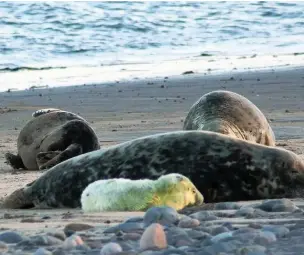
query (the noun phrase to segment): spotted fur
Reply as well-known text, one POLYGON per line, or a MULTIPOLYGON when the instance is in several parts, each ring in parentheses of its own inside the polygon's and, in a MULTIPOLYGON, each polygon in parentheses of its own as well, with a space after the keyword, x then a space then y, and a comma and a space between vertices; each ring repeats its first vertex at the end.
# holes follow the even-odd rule
POLYGON ((202 96, 198 101, 194 103, 185 119, 183 127, 184 130, 203 130, 217 132, 237 138, 269 146, 275 146, 275 135, 266 118, 262 112, 250 101, 246 98, 234 92, 217 90, 219 91, 213 91, 202 96))
POLYGON ((20 195, 13 194, 6 199, 4 206, 10 208, 21 208, 31 206, 43 208, 54 207, 52 208, 67 207, 73 208, 80 207, 81 192, 91 183, 98 180, 113 178, 128 178, 134 180, 145 178, 154 180, 165 174, 174 173, 182 174, 191 180, 204 197, 204 202, 234 201, 286 197, 294 197, 304 190, 304 165, 300 157, 290 151, 275 147, 265 146, 213 132, 205 131, 176 131, 144 137, 133 140, 104 149, 98 150, 69 159, 51 168, 37 179, 20 190, 15 191, 20 195), (17 202, 20 197, 21 192, 23 197, 22 202, 17 202), (263 179, 271 181, 263 183, 263 179))

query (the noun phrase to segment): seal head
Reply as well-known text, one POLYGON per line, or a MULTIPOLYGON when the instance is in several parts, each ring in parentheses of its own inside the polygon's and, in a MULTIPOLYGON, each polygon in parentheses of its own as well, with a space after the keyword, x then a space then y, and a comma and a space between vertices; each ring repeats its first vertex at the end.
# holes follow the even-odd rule
POLYGON ((275 135, 266 118, 262 112, 250 101, 246 98, 234 92, 218 90, 219 91, 213 91, 202 96, 198 101, 194 103, 185 119, 183 127, 184 130, 204 130, 216 132, 233 137, 269 146, 275 146, 275 135))

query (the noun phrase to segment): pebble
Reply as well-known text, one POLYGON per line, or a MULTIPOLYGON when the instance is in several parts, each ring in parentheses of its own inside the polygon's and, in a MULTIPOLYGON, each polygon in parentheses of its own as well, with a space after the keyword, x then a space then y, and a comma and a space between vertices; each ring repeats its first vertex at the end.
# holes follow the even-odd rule
POLYGON ((164 249, 168 247, 167 242, 166 235, 165 233, 162 225, 158 223, 153 223, 146 229, 141 237, 139 244, 140 249, 145 250, 158 248, 159 249, 164 249))
POLYGON ((259 254, 261 255, 265 253, 266 249, 264 246, 258 245, 252 245, 250 246, 246 246, 241 248, 237 250, 237 254, 240 255, 259 255, 259 254))
POLYGON ((41 248, 37 249, 33 255, 52 255, 53 253, 52 252, 47 250, 44 248, 41 248))
POLYGON ((23 247, 30 246, 47 246, 60 245, 64 242, 63 241, 55 237, 47 235, 35 235, 37 236, 32 236, 28 239, 22 241, 17 244, 17 246, 23 247))
POLYGON ((257 244, 263 245, 264 246, 274 242, 276 242, 277 239, 276 238, 275 234, 269 231, 260 231, 258 236, 256 238, 255 236, 254 242, 257 244))
POLYGON ((22 236, 16 232, 12 231, 6 231, 1 233, 0 234, 0 241, 10 244, 12 244, 20 242, 24 239, 23 236, 22 236))
POLYGON ((269 212, 292 212, 298 209, 299 209, 291 200, 287 199, 274 199, 272 200, 267 200, 256 206, 258 208, 264 211, 269 212))
POLYGON ((143 228, 143 223, 134 222, 126 222, 119 224, 115 226, 108 228, 103 232, 106 233, 116 233, 120 231, 125 233, 132 232, 145 229, 143 228))
POLYGON ((76 223, 69 223, 71 224, 67 224, 64 229, 64 232, 72 231, 75 232, 79 231, 83 231, 94 228, 95 227, 88 224, 76 223))
POLYGON ((219 226, 217 227, 213 227, 211 230, 211 234, 213 235, 217 235, 221 233, 228 232, 229 232, 229 229, 227 227, 223 226, 219 226))
POLYGON ((0 241, 0 254, 2 254, 2 253, 7 251, 8 249, 8 245, 4 242, 0 241))
POLYGON ((126 220, 125 223, 130 222, 143 222, 143 217, 138 216, 136 217, 132 217, 126 220))
POLYGON ((199 211, 201 212, 197 212, 190 215, 190 217, 191 217, 200 221, 209 221, 218 219, 218 217, 217 217, 210 212, 208 211, 199 211))
POLYGON ((75 247, 83 245, 84 243, 81 237, 77 235, 73 235, 71 236, 66 239, 65 240, 62 245, 63 248, 66 249, 71 249, 75 247))
MULTIPOLYGON (((204 251, 209 253, 213 255, 213 254, 216 255, 220 253, 225 253, 234 252, 242 244, 240 241, 236 240, 233 240, 229 241, 221 242, 213 244, 210 246, 205 248, 204 251)), ((200 253, 203 254, 205 253, 200 253)))
POLYGON ((215 206, 215 210, 236 210, 241 208, 241 205, 237 203, 231 202, 219 202, 221 203, 217 203, 215 206))
POLYGON ((164 206, 160 206, 162 207, 153 207, 148 209, 145 214, 143 220, 144 226, 146 227, 154 223, 158 223, 165 226, 170 226, 178 224, 179 221, 181 217, 177 212, 176 210, 170 207, 164 206))
MULTIPOLYGON (((278 254, 284 246, 284 252, 290 248, 286 243, 287 238, 293 239, 291 249, 299 251, 304 249, 302 242, 304 235, 304 221, 293 222, 294 210, 299 210, 291 200, 285 199, 276 199, 260 202, 250 203, 246 205, 228 202, 215 204, 214 208, 219 210, 206 210, 185 212, 190 215, 179 214, 175 209, 168 207, 154 207, 147 210, 143 217, 131 217, 124 222, 107 228, 87 224, 75 223, 67 224, 63 229, 40 233, 33 236, 26 237, 14 231, 0 231, 0 253, 30 255, 78 255, 82 254, 91 255, 172 255, 177 254, 186 255, 259 255, 278 254), (288 217, 292 220, 285 224, 288 217), (272 219, 277 219, 274 223, 272 219)), ((304 218, 302 214, 298 214, 297 218, 304 218)))
POLYGON ((287 235, 290 231, 289 229, 284 226, 278 226, 266 225, 262 227, 262 230, 265 231, 269 231, 275 234, 277 238, 278 237, 283 237, 287 235))
POLYGON ((46 234, 57 238, 63 241, 65 240, 67 236, 66 236, 64 231, 60 230, 57 230, 53 232, 49 232, 46 234))
POLYGON ((121 246, 119 244, 111 242, 112 243, 109 243, 102 247, 101 252, 100 250, 100 255, 110 255, 118 253, 123 251, 121 246))
POLYGON ((181 218, 178 224, 178 227, 183 228, 194 228, 199 226, 200 225, 200 221, 196 219, 194 219, 188 216, 185 216, 181 218))

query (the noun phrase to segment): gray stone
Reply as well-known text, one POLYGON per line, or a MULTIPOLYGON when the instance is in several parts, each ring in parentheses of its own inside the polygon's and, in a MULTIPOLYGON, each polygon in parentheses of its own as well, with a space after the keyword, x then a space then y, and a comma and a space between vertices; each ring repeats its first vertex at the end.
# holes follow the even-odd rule
POLYGON ((229 229, 227 227, 221 226, 217 226, 219 227, 213 227, 211 230, 211 234, 213 235, 217 235, 221 233, 228 232, 229 232, 229 229))
POLYGON ((66 238, 65 232, 61 230, 57 230, 53 232, 48 232, 47 235, 49 235, 61 240, 64 241, 66 238))
POLYGON ((209 237, 210 237, 212 236, 208 233, 201 231, 190 229, 192 230, 187 231, 187 234, 190 238, 199 240, 203 240, 209 237))
POLYGON ((183 228, 194 228, 199 226, 200 225, 200 221, 198 219, 194 219, 190 217, 186 216, 183 216, 180 220, 178 224, 178 227, 183 228))
POLYGON ((37 249, 33 255, 52 255, 53 253, 52 252, 47 250, 44 248, 41 248, 37 249))
POLYGON ((235 216, 238 217, 244 217, 248 215, 248 214, 252 214, 254 210, 254 208, 250 207, 241 207, 237 212, 236 210, 235 216))
POLYGON ((55 237, 47 235, 38 235, 30 237, 29 241, 35 245, 40 246, 47 246, 60 245, 64 242, 63 241, 55 237))
MULTIPOLYGON (((177 246, 176 245, 179 240, 186 240, 184 241, 188 243, 186 244, 190 244, 193 242, 191 238, 188 235, 186 230, 181 228, 175 227, 170 227, 166 232, 167 241, 169 245, 177 246)), ((184 246, 182 245, 180 244, 180 246, 184 246)))
POLYGON ((189 216, 196 219, 198 219, 200 221, 209 221, 218 219, 218 217, 214 216, 214 214, 208 211, 201 211, 194 213, 189 216))
POLYGON ((284 226, 268 225, 266 225, 262 227, 262 231, 268 231, 273 232, 276 236, 277 237, 283 237, 285 236, 290 232, 289 229, 284 226))
POLYGON ((66 249, 72 249, 77 247, 78 246, 82 246, 84 243, 81 237, 77 235, 73 235, 69 237, 65 239, 65 240, 62 245, 63 248, 66 249))
POLYGON ((258 245, 253 245, 249 246, 246 246, 238 249, 236 254, 239 255, 253 255, 264 254, 266 250, 266 247, 258 245))
POLYGON ((277 239, 276 238, 275 234, 269 231, 260 231, 258 236, 255 237, 254 240, 255 243, 260 245, 265 246, 274 242, 276 242, 277 239))
POLYGON ((139 230, 143 230, 144 228, 142 223, 136 222, 128 222, 124 223, 118 224, 112 227, 108 228, 103 232, 106 233, 116 233, 120 231, 127 233, 131 232, 135 232, 139 230))
POLYGON ((143 220, 145 228, 146 227, 153 223, 158 223, 162 225, 167 226, 177 225, 181 217, 176 210, 170 207, 165 206, 162 206, 158 207, 153 207, 148 209, 145 214, 143 220))
POLYGON ((188 255, 188 253, 180 249, 172 248, 168 248, 170 249, 167 249, 163 251, 160 252, 161 255, 175 255, 173 254, 180 255, 188 255))
POLYGON ((236 210, 240 208, 241 206, 241 205, 234 202, 220 202, 215 205, 215 210, 236 210))
POLYGON ((103 246, 100 252, 100 255, 112 255, 123 251, 122 248, 119 244, 111 242, 112 243, 109 243, 103 246))
POLYGON ((211 238, 211 242, 216 243, 226 239, 227 238, 233 237, 233 231, 228 231, 230 232, 219 233, 221 234, 216 235, 211 238))
POLYGON ((299 209, 291 200, 287 199, 275 199, 271 200, 267 200, 260 204, 255 207, 258 208, 264 211, 271 212, 292 212, 298 209, 299 209))
POLYGON ((24 238, 24 237, 18 233, 13 231, 7 231, 0 233, 0 241, 11 244, 20 242, 25 239, 24 238))
POLYGON ((7 251, 9 247, 7 244, 1 241, 0 242, 0 254, 1 254, 7 251))
POLYGON ((132 217, 127 219, 125 222, 125 223, 136 222, 143 222, 143 217, 139 216, 135 216, 137 217, 132 217))
MULTIPOLYGON (((216 255, 220 253, 228 253, 232 252, 234 253, 237 249, 238 247, 242 245, 242 243, 236 240, 230 240, 232 241, 222 242, 216 243, 211 245, 211 246, 204 248, 204 251, 207 252, 212 255, 216 255)), ((199 254, 203 254, 205 253, 201 253, 199 254)))

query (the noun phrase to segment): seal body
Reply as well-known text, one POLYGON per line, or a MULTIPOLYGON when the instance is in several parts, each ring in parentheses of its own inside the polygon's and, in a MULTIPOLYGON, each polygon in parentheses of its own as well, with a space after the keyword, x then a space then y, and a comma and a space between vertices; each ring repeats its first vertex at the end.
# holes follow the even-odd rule
POLYGON ((183 130, 203 130, 216 132, 257 143, 270 146, 275 146, 275 135, 266 118, 262 112, 250 101, 246 98, 236 93, 228 91, 213 91, 204 95, 196 102, 192 106, 184 121, 183 130))
POLYGON ((8 164, 9 164, 16 169, 24 169, 33 170, 50 168, 55 165, 69 158, 88 152, 99 149, 100 148, 97 136, 86 120, 76 114, 52 108, 39 110, 32 114, 33 118, 25 125, 19 134, 17 141, 18 154, 16 155, 9 153, 5 155, 8 164))
POLYGON ((42 208, 79 207, 81 195, 84 189, 91 183, 98 180, 113 178, 127 178, 135 180, 145 178, 154 180, 167 173, 179 173, 190 179, 204 197, 205 202, 233 201, 298 196, 304 188, 304 165, 300 157, 290 151, 275 147, 261 145, 209 131, 176 131, 139 138, 104 149, 98 150, 69 159, 57 165, 50 169, 33 182, 8 196, 4 202, 4 207, 11 208, 20 208, 30 206, 34 206, 42 208), (19 204, 20 196, 23 200, 19 204))
POLYGON ((190 205, 201 205, 203 202, 203 197, 202 195, 188 178, 182 175, 173 173, 162 176, 156 180, 145 179, 135 180, 121 178, 96 181, 88 185, 83 192, 81 196, 81 206, 84 212, 120 211, 144 211, 154 206, 169 206, 177 210, 182 209, 190 205))

